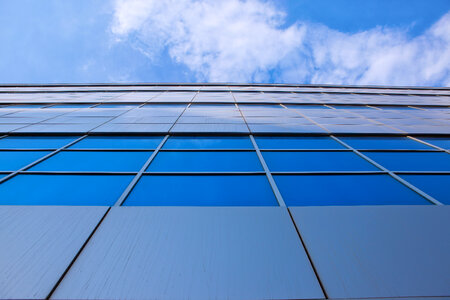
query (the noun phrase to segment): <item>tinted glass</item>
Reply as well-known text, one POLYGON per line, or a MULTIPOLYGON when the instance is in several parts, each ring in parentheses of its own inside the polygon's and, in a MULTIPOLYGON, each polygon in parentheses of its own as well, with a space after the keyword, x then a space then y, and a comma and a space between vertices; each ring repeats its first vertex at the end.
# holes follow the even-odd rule
POLYGON ((365 160, 361 158, 352 152, 269 152, 263 151, 262 153, 265 161, 271 171, 275 172, 290 171, 377 171, 380 170, 365 160))
POLYGON ((222 151, 206 152, 180 152, 159 152, 154 160, 149 166, 148 171, 163 172, 205 172, 209 171, 214 172, 251 171, 262 171, 263 169, 255 152, 226 152, 222 151))
POLYGON ((431 144, 439 147, 445 149, 450 149, 450 138, 419 138, 422 140, 431 144))
POLYGON ((205 176, 201 175, 193 176, 162 176, 144 175, 137 184, 123 205, 177 206, 276 206, 278 205, 265 175, 243 175, 231 176, 221 175, 205 176))
POLYGON ((373 150, 382 149, 380 150, 387 149, 433 149, 426 145, 408 138, 404 137, 340 137, 341 140, 346 143, 350 146, 356 149, 375 149, 373 150))
POLYGON ((43 151, 0 151, 0 171, 15 171, 33 162, 46 155, 51 152, 43 151))
POLYGON ((28 175, 18 175, 5 182, 0 184, 0 204, 5 205, 114 205, 133 177, 134 176, 116 175, 28 175))
POLYGON ((275 175, 274 178, 285 202, 289 206, 313 206, 336 205, 399 205, 431 204, 427 200, 389 176, 387 175, 275 175))
POLYGON ((391 171, 450 171, 450 155, 446 153, 437 152, 364 152, 364 154, 391 171))
POLYGON ((103 151, 62 151, 42 162, 30 169, 34 171, 95 171, 128 172, 136 172, 140 170, 151 154, 150 152, 123 152, 113 151, 109 152, 103 151))
POLYGON ((445 204, 450 205, 450 188, 449 190, 450 182, 450 175, 401 175, 401 177, 437 200, 445 204))
POLYGON ((343 149, 346 148, 334 140, 328 137, 255 137, 257 144, 260 149, 343 149))
POLYGON ((82 140, 71 147, 75 149, 156 149, 162 140, 163 137, 157 136, 153 137, 135 136, 126 137, 124 136, 91 136, 82 140))
POLYGON ((35 137, 27 136, 29 137, 21 136, 10 136, 0 140, 0 149, 57 149, 64 146, 77 139, 79 137, 61 137, 57 136, 51 137, 41 137, 37 136, 35 137))
POLYGON ((254 148, 248 136, 244 137, 170 137, 164 145, 162 149, 254 149, 254 148))

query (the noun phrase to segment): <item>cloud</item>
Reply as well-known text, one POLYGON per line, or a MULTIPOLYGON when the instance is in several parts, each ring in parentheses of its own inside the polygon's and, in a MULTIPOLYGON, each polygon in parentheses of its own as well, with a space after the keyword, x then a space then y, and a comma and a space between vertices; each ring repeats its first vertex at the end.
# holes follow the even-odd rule
POLYGON ((353 34, 343 33, 319 24, 312 24, 299 21, 289 27, 285 23, 285 13, 270 2, 256 0, 117 0, 111 30, 117 42, 130 43, 150 59, 154 59, 162 51, 167 51, 171 58, 191 70, 199 81, 222 82, 270 82, 356 84, 409 85, 450 85, 450 12, 445 15, 422 35, 412 38, 408 37, 408 32, 400 29, 379 27, 353 34))

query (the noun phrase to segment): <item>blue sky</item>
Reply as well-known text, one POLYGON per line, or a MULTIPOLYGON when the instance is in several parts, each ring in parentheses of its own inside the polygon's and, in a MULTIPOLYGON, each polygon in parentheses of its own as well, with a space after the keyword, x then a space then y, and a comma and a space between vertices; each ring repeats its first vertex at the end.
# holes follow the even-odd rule
POLYGON ((411 85, 450 86, 450 1, 446 0, 358 0, 283 0, 273 1, 251 0, 246 1, 234 0, 72 0, 58 1, 0 0, 0 83, 126 82, 252 82, 411 85))

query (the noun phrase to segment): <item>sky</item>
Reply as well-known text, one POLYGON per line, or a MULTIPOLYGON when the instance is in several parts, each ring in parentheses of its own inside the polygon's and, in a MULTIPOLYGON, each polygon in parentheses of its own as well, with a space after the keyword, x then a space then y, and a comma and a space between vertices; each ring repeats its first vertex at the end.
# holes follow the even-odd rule
POLYGON ((450 0, 444 0, 238 0, 0 0, 0 83, 102 83, 149 82, 227 82, 374 85, 432 86, 450 86, 450 0))

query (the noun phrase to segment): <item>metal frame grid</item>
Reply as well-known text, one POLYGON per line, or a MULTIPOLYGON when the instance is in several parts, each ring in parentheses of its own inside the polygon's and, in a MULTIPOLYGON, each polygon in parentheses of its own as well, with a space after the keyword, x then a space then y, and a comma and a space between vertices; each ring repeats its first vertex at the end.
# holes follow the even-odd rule
MULTIPOLYGON (((450 153, 446 150, 421 140, 419 137, 407 136, 407 138, 431 147, 433 148, 420 150, 404 149, 400 150, 396 149, 386 149, 380 150, 366 149, 358 150, 344 142, 340 138, 333 135, 326 135, 344 147, 344 149, 260 149, 254 135, 245 135, 250 139, 253 149, 223 149, 219 148, 215 149, 162 149, 164 144, 170 137, 170 135, 161 136, 161 141, 155 149, 102 149, 98 148, 80 149, 71 149, 69 147, 86 138, 94 135, 83 135, 57 149, 0 149, 0 153, 4 151, 51 151, 50 153, 36 160, 17 170, 10 172, 4 171, 0 173, 7 175, 0 179, 0 184, 20 174, 87 175, 133 175, 134 177, 115 204, 115 206, 119 206, 123 204, 135 186, 143 175, 237 175, 265 175, 268 180, 277 201, 280 206, 286 206, 286 205, 273 177, 273 175, 352 175, 383 174, 391 176, 394 179, 435 205, 442 205, 442 203, 412 184, 398 176, 402 174, 442 174, 450 175, 450 171, 392 171, 366 156, 364 153, 369 152, 394 152, 398 151, 415 152, 450 153), (256 154, 264 171, 238 172, 159 172, 145 171, 159 153, 160 152, 185 152, 187 151, 210 152, 252 152, 256 154), (87 172, 61 171, 31 171, 30 168, 38 164, 62 151, 75 151, 79 152, 88 151, 98 152, 107 151, 119 152, 123 151, 146 152, 153 152, 138 171, 134 172, 107 172, 91 171, 87 172), (292 152, 352 152, 379 169, 378 171, 303 171, 281 172, 270 171, 270 170, 264 159, 263 152, 287 152, 292 152)), ((220 135, 197 135, 197 136, 220 137, 220 135)), ((6 138, 9 135, 2 135, 0 139, 6 138)), ((275 137, 281 137, 286 135, 271 135, 275 137)), ((301 137, 306 135, 296 135, 294 136, 301 137)), ((114 135, 110 137, 114 140, 114 135)))

